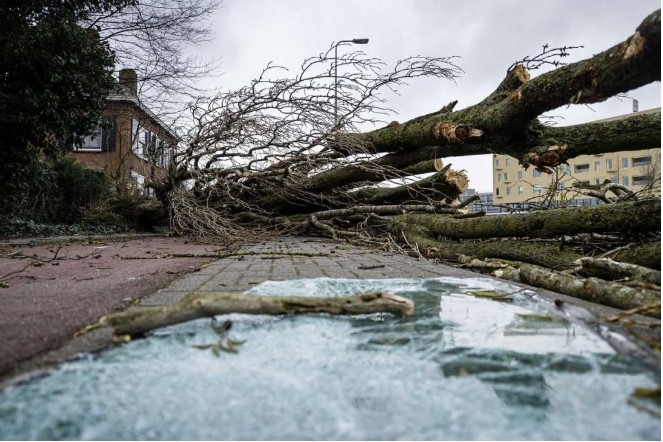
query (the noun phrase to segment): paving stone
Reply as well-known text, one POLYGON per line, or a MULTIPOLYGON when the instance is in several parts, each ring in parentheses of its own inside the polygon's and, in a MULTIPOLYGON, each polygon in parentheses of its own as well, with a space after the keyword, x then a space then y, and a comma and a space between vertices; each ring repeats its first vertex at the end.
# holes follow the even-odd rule
POLYGON ((188 276, 150 297, 145 299, 142 305, 154 305, 177 301, 191 291, 223 291, 246 290, 267 280, 282 280, 305 279, 325 277, 334 278, 356 278, 373 279, 396 278, 428 278, 446 275, 450 276, 469 275, 465 271, 396 253, 382 253, 318 238, 287 237, 271 240, 261 244, 245 247, 240 251, 250 254, 223 258, 211 263, 199 272, 188 276), (326 256, 308 256, 304 254, 318 254, 326 256), (274 255, 281 252, 285 255, 274 255), (268 256, 274 259, 263 259, 268 256))

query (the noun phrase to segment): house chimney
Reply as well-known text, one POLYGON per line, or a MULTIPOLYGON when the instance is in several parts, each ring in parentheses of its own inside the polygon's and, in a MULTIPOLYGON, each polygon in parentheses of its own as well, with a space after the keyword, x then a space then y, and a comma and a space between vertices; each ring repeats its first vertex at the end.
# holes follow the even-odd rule
POLYGON ((134 69, 121 69, 119 73, 119 83, 129 90, 133 95, 137 96, 137 75, 134 69))

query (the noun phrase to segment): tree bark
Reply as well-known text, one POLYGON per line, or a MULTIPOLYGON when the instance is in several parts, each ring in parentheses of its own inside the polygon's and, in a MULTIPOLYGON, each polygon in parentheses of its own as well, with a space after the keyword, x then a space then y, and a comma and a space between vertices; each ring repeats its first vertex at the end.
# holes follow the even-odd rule
POLYGON ((614 95, 660 80, 660 9, 644 19, 633 35, 621 43, 589 59, 564 66, 530 80, 529 75, 521 65, 509 71, 497 90, 480 103, 457 112, 436 113, 362 134, 346 134, 344 144, 351 145, 353 141, 366 152, 397 152, 433 146, 445 147, 442 156, 476 155, 478 151, 506 154, 519 159, 524 165, 555 166, 568 159, 581 154, 597 151, 598 147, 591 139, 593 135, 602 140, 601 151, 638 150, 653 140, 651 133, 660 132, 660 117, 645 117, 641 122, 636 118, 625 123, 639 128, 644 134, 633 144, 624 143, 624 136, 612 137, 618 124, 582 125, 571 128, 550 129, 539 123, 537 117, 543 113, 568 104, 584 104, 600 102, 614 95), (581 141, 575 145, 569 144, 566 135, 572 133, 581 135, 581 141), (554 152, 541 158, 548 151, 554 152))
POLYGON ((363 204, 384 205, 431 200, 450 203, 457 199, 462 192, 466 190, 469 182, 466 175, 449 169, 449 164, 444 169, 427 178, 411 183, 391 188, 366 188, 353 193, 354 197, 363 204))
POLYGON ((586 207, 552 209, 521 214, 467 219, 462 220, 425 214, 409 214, 396 217, 400 224, 425 226, 431 234, 456 239, 466 238, 477 239, 504 237, 534 237, 545 238, 589 232, 599 233, 604 232, 615 232, 634 235, 646 232, 660 231, 661 221, 661 200, 644 200, 634 202, 586 207))
POLYGON ((482 259, 493 258, 516 261, 534 264, 550 268, 558 268, 563 269, 575 267, 574 263, 582 256, 569 249, 560 250, 559 246, 555 244, 545 244, 514 240, 504 240, 480 242, 463 242, 439 241, 433 238, 430 233, 422 226, 408 224, 403 222, 403 217, 396 217, 389 226, 390 233, 396 238, 404 238, 405 243, 418 249, 424 256, 453 261, 457 261, 460 255, 466 255, 482 259))
POLYGON ((635 288, 595 278, 579 279, 573 276, 552 271, 536 266, 523 264, 517 269, 496 270, 492 275, 505 279, 516 280, 537 287, 564 294, 588 301, 626 310, 656 303, 660 303, 660 291, 651 290, 640 288, 635 288))
POLYGON ((607 280, 613 280, 625 278, 633 279, 660 286, 661 284, 661 272, 633 264, 617 262, 610 259, 597 259, 588 257, 580 258, 583 273, 587 276, 595 276, 607 280))
POLYGON ((658 240, 622 249, 611 255, 612 258, 618 261, 634 264, 654 269, 661 270, 661 242, 658 240))
POLYGON ((411 300, 387 293, 377 292, 368 292, 358 295, 343 297, 313 297, 293 296, 273 297, 246 295, 232 293, 210 292, 189 295, 178 303, 162 306, 146 307, 105 316, 100 319, 99 324, 113 327, 114 335, 140 335, 154 329, 201 318, 232 313, 259 314, 273 315, 323 313, 335 315, 354 315, 384 312, 405 316, 411 315, 414 310, 414 304, 411 300))

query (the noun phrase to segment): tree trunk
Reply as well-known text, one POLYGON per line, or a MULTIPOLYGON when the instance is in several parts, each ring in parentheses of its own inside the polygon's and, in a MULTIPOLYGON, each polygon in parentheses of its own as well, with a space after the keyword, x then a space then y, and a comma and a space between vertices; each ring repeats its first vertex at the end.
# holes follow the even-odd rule
POLYGON ((414 119, 402 124, 393 124, 370 133, 345 135, 344 145, 358 144, 364 152, 398 152, 432 146, 443 147, 437 152, 442 156, 476 155, 478 151, 506 154, 519 159, 524 165, 555 166, 574 156, 586 153, 641 149, 660 145, 660 115, 634 117, 623 123, 578 125, 571 128, 550 128, 539 123, 537 117, 543 113, 565 105, 601 102, 610 97, 656 81, 660 81, 661 68, 660 9, 646 18, 631 37, 619 44, 589 59, 564 66, 530 80, 523 66, 517 66, 507 73, 507 77, 492 94, 480 103, 460 111, 436 113, 414 119), (634 142, 625 142, 624 135, 615 131, 620 127, 638 128, 627 133, 635 136, 634 142), (580 136, 577 144, 570 143, 571 135, 580 136))
POLYGON ((579 233, 587 233, 618 232, 622 234, 635 235, 643 233, 660 231, 661 221, 661 200, 644 200, 634 202, 586 207, 563 208, 538 211, 529 213, 467 219, 460 219, 423 214, 411 214, 399 216, 397 220, 400 224, 425 226, 431 234, 454 239, 468 238, 477 239, 504 237, 531 237, 548 238, 579 233))
POLYGON ((405 243, 418 249, 421 254, 427 257, 436 258, 452 261, 457 261, 460 255, 466 255, 482 259, 487 258, 493 258, 524 262, 552 268, 558 268, 563 269, 575 267, 574 262, 579 259, 580 255, 569 249, 560 250, 559 244, 546 244, 514 240, 504 240, 481 242, 465 241, 467 242, 436 241, 424 227, 404 223, 401 216, 395 218, 389 226, 389 230, 394 238, 403 239, 405 243))

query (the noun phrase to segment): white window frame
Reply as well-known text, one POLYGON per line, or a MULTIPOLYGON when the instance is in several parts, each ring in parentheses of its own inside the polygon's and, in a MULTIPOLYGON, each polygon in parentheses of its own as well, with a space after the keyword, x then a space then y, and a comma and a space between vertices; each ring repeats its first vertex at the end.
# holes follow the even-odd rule
POLYGON ((102 141, 103 133, 103 128, 99 125, 92 134, 87 136, 84 138, 81 146, 76 148, 76 151, 101 152, 103 151, 103 139, 102 141))

